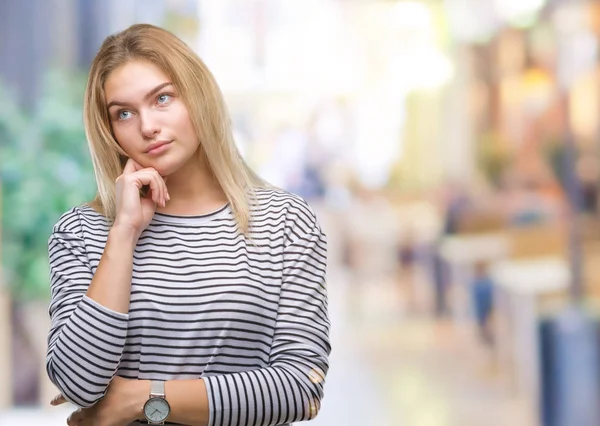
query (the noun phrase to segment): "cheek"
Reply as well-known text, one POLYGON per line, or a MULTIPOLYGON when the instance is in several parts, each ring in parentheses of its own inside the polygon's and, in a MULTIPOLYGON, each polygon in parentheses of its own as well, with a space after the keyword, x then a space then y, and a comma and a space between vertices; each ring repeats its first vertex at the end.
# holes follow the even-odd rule
POLYGON ((125 126, 118 126, 117 128, 113 127, 113 133, 116 140, 119 145, 126 153, 131 154, 134 143, 133 144, 134 139, 134 135, 130 134, 133 132, 127 130, 125 126))
POLYGON ((178 131, 183 139, 187 142, 197 144, 196 138, 197 139, 193 126, 186 110, 179 116, 177 123, 178 131))

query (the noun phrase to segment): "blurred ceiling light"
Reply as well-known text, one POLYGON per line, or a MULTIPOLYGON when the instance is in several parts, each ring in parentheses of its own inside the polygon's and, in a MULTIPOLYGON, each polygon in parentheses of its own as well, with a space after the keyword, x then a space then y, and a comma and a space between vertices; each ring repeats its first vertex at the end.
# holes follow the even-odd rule
POLYGON ((389 74, 390 87, 397 89, 401 93, 405 93, 413 90, 426 89, 435 89, 447 83, 454 76, 454 66, 450 59, 440 51, 433 47, 420 47, 407 54, 397 57, 391 64, 389 74))
POLYGON ((449 30, 452 37, 458 41, 463 42, 473 42, 484 43, 488 41, 499 26, 500 23, 496 11, 491 2, 480 0, 444 0, 444 10, 447 18, 449 30))
POLYGON ((437 29, 432 10, 429 6, 421 2, 409 0, 395 3, 379 10, 383 17, 390 27, 384 32, 390 42, 388 54, 389 58, 387 64, 387 87, 397 94, 402 95, 413 90, 424 89, 433 89, 439 87, 448 81, 453 76, 453 64, 440 50, 437 45, 436 38, 437 29))
POLYGON ((502 19, 514 25, 526 27, 531 25, 535 22, 537 14, 541 11, 548 0, 495 0, 494 2, 497 12, 502 19))
POLYGON ((433 20, 429 8, 422 3, 415 1, 402 1, 394 5, 388 15, 390 24, 394 26, 399 26, 404 28, 427 29, 433 28, 433 20))

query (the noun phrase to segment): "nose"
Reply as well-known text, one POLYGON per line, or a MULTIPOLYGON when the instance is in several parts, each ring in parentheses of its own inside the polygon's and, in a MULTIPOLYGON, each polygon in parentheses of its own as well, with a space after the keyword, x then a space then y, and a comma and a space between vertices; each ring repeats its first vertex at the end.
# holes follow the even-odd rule
POLYGON ((156 119, 152 118, 152 112, 140 112, 140 119, 141 133, 145 139, 153 139, 156 135, 160 133, 160 126, 156 119))

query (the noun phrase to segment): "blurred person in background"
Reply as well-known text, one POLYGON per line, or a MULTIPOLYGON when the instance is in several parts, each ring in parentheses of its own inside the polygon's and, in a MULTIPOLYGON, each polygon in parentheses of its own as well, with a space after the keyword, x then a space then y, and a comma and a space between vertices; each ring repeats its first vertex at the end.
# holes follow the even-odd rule
POLYGON ((488 264, 482 261, 475 265, 474 278, 470 288, 475 317, 479 336, 482 343, 489 345, 493 343, 493 338, 491 320, 493 305, 493 294, 494 290, 493 281, 488 270, 488 264))
POLYGON ((443 190, 439 198, 439 202, 441 206, 442 226, 437 239, 433 244, 432 251, 432 279, 434 287, 435 301, 435 313, 436 317, 441 318, 445 317, 449 314, 448 295, 447 295, 450 284, 450 273, 448 264, 441 254, 440 249, 444 237, 458 233, 461 225, 469 212, 472 208, 472 201, 469 196, 466 186, 458 182, 450 182, 443 190))
POLYGON ((593 153, 583 153, 577 163, 576 168, 577 175, 581 186, 582 196, 582 208, 584 212, 591 216, 595 216, 598 211, 598 196, 600 176, 600 165, 597 156, 593 153))
POLYGON ((68 401, 79 407, 68 419, 68 425, 186 424, 191 425, 282 425, 314 418, 320 409, 330 350, 326 281, 326 239, 310 206, 299 196, 271 187, 249 169, 236 148, 223 97, 210 71, 191 49, 171 33, 150 25, 135 25, 105 40, 92 64, 85 95, 84 120, 99 192, 92 203, 70 209, 58 220, 48 241, 51 278, 50 327, 46 366, 49 377, 62 393, 51 402, 54 406, 68 401))

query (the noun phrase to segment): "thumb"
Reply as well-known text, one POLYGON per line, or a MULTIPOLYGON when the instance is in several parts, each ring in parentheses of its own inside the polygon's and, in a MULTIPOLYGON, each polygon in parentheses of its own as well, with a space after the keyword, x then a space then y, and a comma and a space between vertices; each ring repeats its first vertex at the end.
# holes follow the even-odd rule
POLYGON ((57 406, 66 403, 67 401, 63 395, 62 394, 58 394, 51 400, 50 405, 55 406, 57 406))

